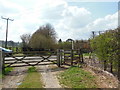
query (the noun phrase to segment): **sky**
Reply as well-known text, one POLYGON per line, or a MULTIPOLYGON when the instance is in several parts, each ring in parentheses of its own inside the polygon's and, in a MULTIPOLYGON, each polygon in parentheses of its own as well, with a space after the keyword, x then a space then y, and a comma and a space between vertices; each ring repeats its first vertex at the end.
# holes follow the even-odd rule
MULTIPOLYGON (((31 34, 31 35, 41 26, 47 24, 45 23, 49 23, 54 27, 57 34, 57 38, 58 40, 61 39, 64 41, 68 39, 68 38, 72 38, 73 40, 88 39, 91 37, 91 31, 104 31, 110 29, 114 29, 118 27, 118 0, 99 0, 101 1, 95 0, 0 0, 0 16, 2 16, 6 18, 14 19, 14 21, 9 21, 8 40, 11 40, 17 42, 21 42, 20 36, 24 34, 31 34)), ((6 20, 0 18, 0 40, 5 40, 6 28, 6 20)))

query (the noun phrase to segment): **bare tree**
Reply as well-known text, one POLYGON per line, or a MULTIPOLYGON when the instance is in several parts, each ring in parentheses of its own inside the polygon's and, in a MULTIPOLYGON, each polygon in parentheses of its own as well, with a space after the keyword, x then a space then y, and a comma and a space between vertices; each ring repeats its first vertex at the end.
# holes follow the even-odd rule
POLYGON ((20 37, 22 41, 23 47, 28 47, 29 46, 30 38, 31 40, 31 35, 29 34, 24 34, 20 36, 20 37))

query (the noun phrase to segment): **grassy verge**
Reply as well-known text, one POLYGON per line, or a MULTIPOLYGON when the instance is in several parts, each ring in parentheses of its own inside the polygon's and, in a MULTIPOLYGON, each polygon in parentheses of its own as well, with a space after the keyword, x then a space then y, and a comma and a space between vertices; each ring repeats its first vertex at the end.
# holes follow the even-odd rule
POLYGON ((64 86, 62 87, 76 88, 97 88, 97 86, 95 82, 95 77, 93 75, 92 76, 90 72, 87 72, 80 68, 76 67, 72 67, 63 72, 61 72, 59 76, 60 76, 59 79, 60 83, 64 86))
POLYGON ((13 69, 13 67, 9 67, 5 68, 5 75, 12 71, 13 69))
POLYGON ((42 88, 43 85, 40 78, 41 76, 37 71, 35 67, 30 67, 28 70, 28 74, 27 75, 24 79, 24 80, 21 85, 20 84, 18 88, 42 88))
POLYGON ((1 71, 0 73, 0 78, 4 78, 5 76, 6 75, 13 70, 13 67, 9 67, 5 68, 5 73, 3 75, 1 71))
POLYGON ((89 53, 83 53, 83 56, 89 56, 89 53))

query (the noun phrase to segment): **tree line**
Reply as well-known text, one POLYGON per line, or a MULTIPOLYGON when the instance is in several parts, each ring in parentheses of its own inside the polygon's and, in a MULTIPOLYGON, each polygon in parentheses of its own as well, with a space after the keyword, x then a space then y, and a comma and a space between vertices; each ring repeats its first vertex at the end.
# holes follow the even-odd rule
MULTIPOLYGON (((62 41, 60 38, 57 42, 57 35, 54 28, 51 24, 45 24, 47 25, 43 25, 38 28, 32 35, 28 34, 24 34, 19 37, 21 37, 23 50, 32 50, 30 49, 35 50, 39 50, 52 49, 50 50, 59 49, 72 49, 72 43, 68 38, 66 41, 62 41)), ((75 40, 74 43, 74 49, 84 49, 84 51, 88 51, 89 47, 90 49, 89 41, 87 40, 75 40)))
POLYGON ((90 43, 93 53, 95 53, 99 59, 99 60, 103 62, 104 66, 104 70, 107 70, 109 65, 110 67, 110 72, 114 73, 113 72, 115 71, 118 72, 118 76, 120 79, 120 59, 119 61, 120 57, 120 47, 119 49, 120 45, 120 27, 116 28, 118 29, 108 30, 103 33, 100 33, 102 34, 96 36, 90 40, 90 43))

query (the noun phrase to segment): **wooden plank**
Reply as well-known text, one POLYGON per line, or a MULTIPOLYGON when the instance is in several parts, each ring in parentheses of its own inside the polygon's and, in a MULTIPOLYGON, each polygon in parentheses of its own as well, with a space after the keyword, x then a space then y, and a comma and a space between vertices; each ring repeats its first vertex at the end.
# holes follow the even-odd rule
MULTIPOLYGON (((33 64, 29 65, 22 65, 10 66, 8 67, 22 67, 29 66, 33 66, 44 65, 48 65, 48 63, 44 64, 40 64, 34 65, 35 64, 31 65, 33 64)), ((56 63, 49 63, 49 65, 54 64, 56 63)), ((6 65, 5 69, 7 67, 6 65)))
MULTIPOLYGON (((42 57, 38 58, 24 58, 24 60, 31 60, 42 59, 42 57)), ((13 58, 9 59, 5 59, 5 61, 15 61, 15 59, 13 58)))
MULTIPOLYGON (((11 63, 15 64, 19 64, 27 62, 28 63, 36 63, 40 61, 28 61, 22 62, 23 61, 19 61, 15 63, 13 62, 5 62, 5 64, 11 64, 11 63)), ((42 62, 53 62, 58 60, 45 60, 42 62)), ((39 60, 41 61, 43 60, 39 60)))
POLYGON ((65 62, 66 60, 70 60, 71 62, 71 58, 65 58, 65 62))
MULTIPOLYGON (((34 59, 35 60, 36 59, 37 60, 37 59, 43 59, 43 57, 47 58, 48 56, 44 56, 42 57, 42 56, 39 56, 39 57, 25 57, 24 60, 33 60, 34 59)), ((5 61, 15 61, 15 59, 14 58, 11 58, 9 59, 9 58, 5 58, 5 61)), ((53 58, 53 56, 50 56, 49 58, 53 58)), ((20 57, 16 57, 16 58, 20 58, 20 57)), ((56 58, 55 56, 54 58, 56 58)), ((21 57, 22 58, 22 57, 21 57)))

